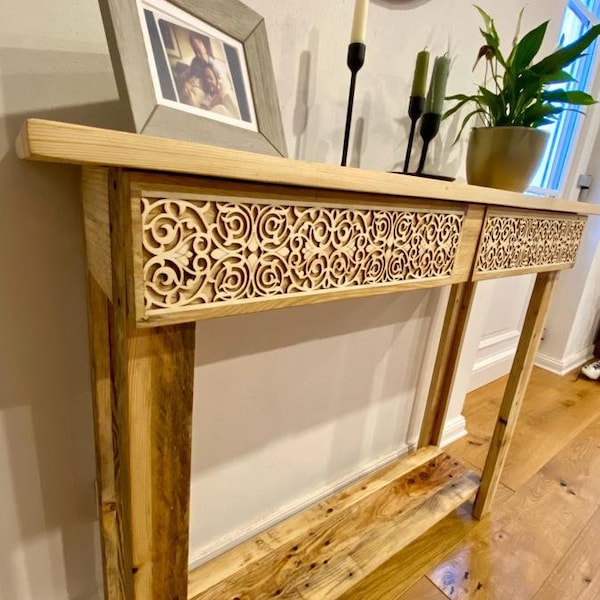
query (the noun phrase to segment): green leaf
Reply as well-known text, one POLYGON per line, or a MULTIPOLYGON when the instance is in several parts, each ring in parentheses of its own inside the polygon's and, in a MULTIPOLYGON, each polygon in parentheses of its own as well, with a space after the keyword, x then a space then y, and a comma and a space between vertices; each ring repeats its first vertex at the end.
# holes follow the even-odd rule
POLYGON ((461 97, 459 99, 455 96, 447 97, 446 100, 453 100, 458 99, 459 101, 443 115, 442 120, 444 120, 448 118, 454 114, 468 102, 471 101, 477 103, 477 96, 473 96, 457 95, 461 97))
POLYGON ((549 125, 555 122, 556 118, 557 117, 547 117, 549 118, 544 118, 534 123, 534 124, 531 126, 536 128, 544 126, 549 125))
POLYGON ((500 40, 493 20, 484 9, 475 6, 484 22, 480 31, 487 44, 479 52, 480 58, 484 48, 487 61, 485 80, 474 95, 459 94, 446 98, 456 103, 445 113, 444 118, 448 118, 468 104, 472 110, 464 119, 457 138, 461 135, 470 119, 479 114, 487 126, 519 125, 529 127, 536 127, 554 122, 557 115, 573 106, 584 106, 594 103, 593 97, 583 91, 567 89, 552 89, 576 81, 565 68, 583 56, 585 51, 600 35, 600 25, 594 26, 572 43, 532 65, 542 46, 548 27, 548 22, 544 22, 527 33, 519 40, 522 11, 519 17, 519 23, 511 51, 507 61, 500 51, 500 40))
POLYGON ((457 95, 448 96, 444 99, 447 100, 463 100, 474 99, 475 97, 474 95, 456 94, 457 95))
POLYGON ((535 123, 552 116, 558 114, 563 111, 562 107, 558 107, 538 102, 525 110, 520 119, 519 125, 527 127, 533 127, 535 123))
POLYGON ((500 94, 495 94, 482 86, 478 87, 480 94, 483 99, 483 104, 488 107, 493 120, 496 121, 506 114, 506 104, 503 98, 500 94))
POLYGON ((521 103, 528 103, 537 98, 542 92, 544 85, 543 77, 527 69, 514 79, 512 86, 514 89, 515 98, 519 99, 521 103))
POLYGON ((477 5, 473 5, 477 10, 480 14, 484 22, 486 27, 489 32, 495 31, 494 21, 482 8, 477 5))
POLYGON ((453 145, 457 143, 461 136, 467 124, 472 117, 476 115, 481 113, 483 111, 479 108, 478 108, 467 115, 464 119, 462 123, 458 133, 454 141, 453 140, 453 145))
POLYGON ((484 38, 486 42, 486 45, 496 50, 499 46, 498 41, 491 33, 487 32, 480 28, 480 32, 484 38))
POLYGON ((519 36, 520 36, 520 32, 522 23, 522 21, 525 8, 524 6, 519 13, 519 18, 518 16, 517 24, 514 37, 513 40, 513 48, 517 45, 519 36))
POLYGON ((549 21, 546 21, 525 35, 515 48, 512 63, 509 65, 515 73, 520 72, 530 64, 540 49, 542 45, 547 29, 549 21))
POLYGON ((576 90, 567 90, 558 89, 542 92, 542 98, 549 102, 554 102, 577 105, 589 105, 597 103, 592 96, 582 91, 576 90))
POLYGON ((572 75, 566 71, 561 70, 554 73, 549 74, 541 77, 541 81, 545 84, 560 83, 565 83, 572 82, 576 81, 572 75))
POLYGON ((496 58, 502 66, 506 67, 506 62, 500 50, 500 39, 497 30, 496 31, 494 20, 480 7, 476 5, 473 5, 479 12, 484 22, 486 29, 485 31, 480 28, 480 31, 486 41, 486 44, 496 50, 496 58))
POLYGON ((580 58, 584 50, 591 45, 600 34, 600 24, 597 24, 589 29, 589 30, 574 42, 558 50, 535 65, 532 66, 532 70, 538 74, 545 75, 562 70, 576 60, 580 58))

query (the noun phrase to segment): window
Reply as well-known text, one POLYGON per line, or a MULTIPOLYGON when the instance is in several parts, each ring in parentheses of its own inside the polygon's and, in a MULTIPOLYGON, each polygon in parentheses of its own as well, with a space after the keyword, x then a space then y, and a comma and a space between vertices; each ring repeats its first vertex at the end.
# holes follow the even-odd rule
MULTIPOLYGON (((538 195, 555 195, 559 194, 567 172, 571 151, 581 124, 583 115, 573 111, 564 111, 556 122, 543 128, 550 133, 550 139, 541 163, 530 187, 529 192, 538 195)), ((576 39, 592 26, 600 21, 600 0, 568 0, 560 32, 559 46, 567 45, 576 39)), ((588 50, 585 57, 575 62, 566 69, 577 81, 567 84, 567 89, 580 89, 588 91, 592 83, 593 67, 598 50, 596 42, 588 50)))

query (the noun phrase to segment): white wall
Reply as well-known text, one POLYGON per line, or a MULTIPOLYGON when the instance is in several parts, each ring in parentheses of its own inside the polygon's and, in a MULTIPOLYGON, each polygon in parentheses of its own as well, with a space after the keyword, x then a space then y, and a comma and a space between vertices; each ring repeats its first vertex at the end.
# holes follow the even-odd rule
MULTIPOLYGON (((535 360, 538 365, 560 374, 568 373, 592 357, 594 344, 600 323, 600 218, 596 217, 590 219, 581 243, 576 265, 573 269, 562 273, 553 299, 544 337, 540 345, 540 350, 535 360)), ((591 199, 600 204, 599 174, 597 154, 595 159, 595 183, 590 192, 591 199)))
MULTIPOLYGON (((98 10, 94 2, 23 0, 4 9, 0 23, 0 247, 3 260, 0 305, 0 591, 0 600, 82 600, 97 597, 99 548, 93 495, 94 469, 85 312, 85 267, 76 168, 18 162, 11 147, 23 119, 31 115, 115 128, 123 124, 98 10)), ((403 449, 414 434, 415 420, 432 359, 425 342, 439 329, 438 290, 289 310, 204 323, 199 327, 195 424, 192 557, 198 557, 259 522, 274 510, 280 510, 403 449)), ((380 2, 372 2, 367 62, 358 83, 353 164, 385 171, 401 161, 406 137, 406 100, 415 55, 425 44, 438 53, 446 48, 448 35, 457 58, 449 91, 463 91, 471 80, 470 67, 478 44, 478 19, 468 0, 380 2)), ((290 155, 334 163, 339 160, 348 76, 344 64, 352 1, 324 2, 309 0, 300 3, 248 0, 248 4, 266 17, 290 155)), ((482 3, 497 15, 508 40, 521 0, 507 0, 501 7, 488 0, 482 3)), ((559 13, 560 1, 535 0, 528 8, 528 24, 559 13)), ((459 145, 444 164, 444 172, 457 172, 461 164, 459 145)), ((434 157, 440 160, 448 136, 437 142, 434 157)), ((459 397, 452 414, 458 418, 462 401, 459 397)))
POLYGON ((114 127, 122 126, 99 13, 93 2, 26 2, 20 3, 3 3, 0 25, 0 255, 2 259, 0 286, 0 577, 0 599, 7 600, 97 598, 99 553, 93 485, 95 476, 87 352, 84 255, 77 169, 52 165, 31 165, 17 160, 11 145, 25 116, 33 115, 114 127))

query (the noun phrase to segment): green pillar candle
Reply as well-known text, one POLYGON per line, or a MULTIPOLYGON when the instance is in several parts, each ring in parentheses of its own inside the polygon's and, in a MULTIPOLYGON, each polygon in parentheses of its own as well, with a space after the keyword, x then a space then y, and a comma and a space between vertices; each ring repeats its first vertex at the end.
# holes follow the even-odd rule
POLYGON ((430 55, 428 51, 424 50, 418 53, 417 55, 413 79, 412 85, 411 96, 425 97, 426 92, 427 72, 428 74, 429 59, 430 55))
POLYGON ((446 56, 440 56, 435 59, 431 81, 426 101, 425 112, 441 115, 443 111, 443 106, 445 98, 450 66, 450 59, 446 56))

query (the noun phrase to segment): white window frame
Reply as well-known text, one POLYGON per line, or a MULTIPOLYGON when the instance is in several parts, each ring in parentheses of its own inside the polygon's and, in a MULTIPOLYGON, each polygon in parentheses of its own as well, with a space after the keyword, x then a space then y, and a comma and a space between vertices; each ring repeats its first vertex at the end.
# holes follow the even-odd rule
MULTIPOLYGON (((563 178, 559 190, 531 186, 528 190, 530 194, 552 197, 561 197, 576 200, 580 191, 577 185, 578 176, 586 171, 590 160, 593 147, 600 129, 600 111, 597 104, 584 109, 585 114, 577 120, 571 140, 572 148, 566 160, 564 167, 567 175, 563 178)), ((586 90, 596 98, 600 97, 599 65, 600 59, 600 39, 596 47, 596 58, 593 62, 589 77, 590 84, 586 90)), ((583 0, 566 0, 561 27, 562 31, 562 23, 570 5, 574 5, 592 24, 599 23, 600 19, 584 4, 583 0)), ((554 168, 558 168, 557 164, 554 168)))

